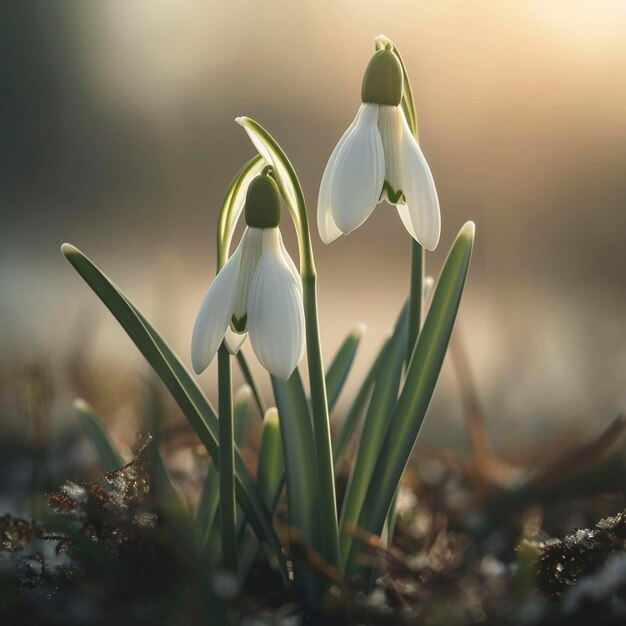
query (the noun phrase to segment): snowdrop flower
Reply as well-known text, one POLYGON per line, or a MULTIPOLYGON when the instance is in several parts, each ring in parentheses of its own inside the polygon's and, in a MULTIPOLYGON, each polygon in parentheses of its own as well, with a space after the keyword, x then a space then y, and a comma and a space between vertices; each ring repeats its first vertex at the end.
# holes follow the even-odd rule
POLYGON ((304 316, 301 279, 284 246, 278 226, 280 217, 280 204, 278 188, 271 177, 259 174, 248 186, 244 211, 247 227, 244 232, 240 244, 210 285, 198 313, 192 335, 192 365, 198 375, 210 364, 223 340, 231 351, 238 349, 248 333, 256 357, 271 374, 285 380, 291 375, 304 352, 304 316))
POLYGON ((379 202, 386 199, 390 204, 395 204, 403 224, 411 236, 428 250, 436 249, 440 234, 440 215, 438 198, 430 169, 410 128, 400 105, 403 93, 403 76, 402 67, 390 44, 386 48, 375 53, 369 63, 364 76, 361 93, 362 104, 353 123, 344 134, 332 153, 322 178, 318 201, 318 227, 321 239, 328 244, 342 234, 348 234, 365 222, 379 202))

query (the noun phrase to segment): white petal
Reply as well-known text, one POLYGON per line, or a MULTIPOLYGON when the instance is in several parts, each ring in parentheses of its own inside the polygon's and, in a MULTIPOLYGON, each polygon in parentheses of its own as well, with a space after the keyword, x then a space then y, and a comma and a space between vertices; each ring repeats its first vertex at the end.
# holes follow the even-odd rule
POLYGON ((354 128, 338 152, 331 176, 330 187, 330 201, 333 220, 341 232, 348 234, 362 224, 371 214, 379 200, 384 180, 384 155, 381 137, 377 126, 379 105, 371 104, 363 104, 358 113, 354 128))
MULTIPOLYGON (((400 192, 402 188, 402 116, 399 106, 380 105, 378 124, 383 146, 385 165, 385 182, 396 192, 400 192)), ((393 199, 388 199, 394 205, 393 199)))
POLYGON ((232 355, 236 355, 245 341, 247 337, 247 332, 241 333, 235 333, 229 325, 225 331, 224 342, 228 351, 232 355))
POLYGON ((417 241, 417 238, 409 213, 408 207, 404 204, 397 204, 396 207, 402 223, 411 236, 417 241))
POLYGON ((251 286, 248 309, 248 326, 251 344, 257 359, 270 373, 284 380, 289 378, 303 354, 305 338, 304 313, 301 292, 300 278, 294 275, 282 252, 279 229, 265 229, 262 254, 251 286))
POLYGON ((438 243, 441 229, 439 203, 433 178, 425 158, 417 142, 411 132, 402 112, 403 132, 402 144, 403 168, 403 190, 413 228, 413 237, 428 250, 434 250, 438 243))
POLYGON ((332 152, 322 177, 319 191, 317 212, 318 230, 321 238, 324 243, 328 244, 341 235, 341 232, 333 220, 331 208, 331 181, 338 154, 348 139, 352 134, 359 118, 360 110, 351 124, 342 136, 332 152))
POLYGON ((192 366, 198 375, 212 362, 232 317, 238 281, 242 244, 240 244, 235 252, 216 276, 209 288, 202 303, 196 319, 192 335, 192 344, 191 348, 192 366))
POLYGON ((235 196, 231 200, 231 205, 230 218, 226 225, 224 239, 226 243, 226 251, 228 252, 237 223, 243 211, 247 190, 249 185, 253 178, 260 174, 262 170, 267 164, 260 160, 242 179, 235 193, 235 196))
POLYGON ((285 261, 287 263, 300 291, 301 296, 302 294, 302 283, 300 275, 284 244, 279 228, 276 229, 277 232, 282 254, 285 261))
POLYGON ((261 255, 263 236, 263 230, 259 228, 247 227, 242 237, 240 245, 241 250, 240 254, 241 258, 239 268, 239 275, 233 311, 233 316, 244 323, 244 328, 232 328, 237 332, 241 332, 245 329, 245 318, 247 314, 247 309, 250 286, 259 260, 261 255))

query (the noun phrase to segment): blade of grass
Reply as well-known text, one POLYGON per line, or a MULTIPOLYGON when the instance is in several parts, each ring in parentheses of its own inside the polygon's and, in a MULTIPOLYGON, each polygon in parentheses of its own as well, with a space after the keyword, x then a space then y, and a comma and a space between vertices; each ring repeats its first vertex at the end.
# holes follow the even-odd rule
POLYGON ((387 340, 382 347, 367 373, 357 393, 349 411, 341 425, 338 433, 333 442, 333 456, 335 468, 335 472, 338 472, 351 439, 355 432, 360 418, 363 412, 371 393, 381 360, 389 340, 387 340))
MULTIPOLYGON (((434 291, 428 314, 409 363, 403 387, 392 415, 390 425, 377 460, 369 487, 356 526, 372 534, 380 536, 386 517, 416 441, 435 387, 447 349, 465 284, 473 246, 475 227, 471 221, 463 226, 451 248, 434 291)), ((346 570, 355 574, 362 549, 360 543, 352 541, 346 570)))
POLYGON ((359 325, 349 333, 337 351, 326 373, 326 386, 328 402, 328 410, 330 414, 335 406, 349 374, 352 365, 362 336, 365 330, 364 325, 359 325))
POLYGON ((389 426, 392 412, 397 400, 402 374, 408 328, 408 307, 404 306, 392 336, 384 350, 367 412, 364 418, 355 458, 342 509, 340 529, 340 541, 342 564, 346 563, 352 540, 352 534, 346 531, 346 527, 350 528, 358 518, 370 484, 376 461, 389 426))
POLYGON ((77 412, 83 428, 92 442, 96 450, 102 469, 108 473, 116 470, 123 466, 124 462, 114 447, 101 421, 90 406, 84 401, 79 399, 75 401, 74 406, 77 412))
MULTIPOLYGON (((288 502, 288 516, 290 528, 300 533, 305 544, 315 549, 320 544, 320 512, 317 506, 317 468, 312 444, 313 434, 308 402, 299 372, 297 368, 286 382, 272 376, 272 385, 278 409, 280 429, 283 446, 288 502)), ((309 599, 314 599, 318 589, 313 572, 304 566, 294 564, 296 585, 308 595, 309 599)))
MULTIPOLYGON (((284 479, 284 460, 280 430, 278 411, 272 407, 266 413, 264 417, 257 466, 257 488, 268 510, 274 511, 278 493, 282 490, 284 479)), ((240 545, 240 579, 245 579, 253 564, 260 547, 258 540, 253 535, 248 533, 243 538, 240 545)))
MULTIPOLYGON (((156 331, 129 301, 89 259, 73 246, 66 244, 62 247, 64 255, 115 317, 164 383, 214 460, 218 456, 217 429, 217 416, 206 398, 186 369, 156 331)), ((236 471, 236 495, 249 521, 258 537, 269 544, 279 565, 281 575, 286 585, 290 584, 285 562, 282 556, 282 548, 271 522, 270 516, 259 495, 238 450, 235 457, 236 471)))
POLYGON ((168 469, 156 444, 152 442, 149 449, 150 468, 152 488, 155 493, 160 507, 165 513, 169 521, 188 531, 189 522, 190 522, 188 511, 184 498, 180 490, 172 479, 168 469))
POLYGON ((219 474, 212 461, 208 468, 207 474, 204 480, 200 500, 194 523, 194 531, 199 552, 203 551, 216 520, 219 503, 219 474))
POLYGON ((257 470, 257 488, 268 510, 273 510, 275 506, 276 492, 282 485, 284 469, 284 460, 278 410, 272 406, 265 414, 259 451, 257 470))

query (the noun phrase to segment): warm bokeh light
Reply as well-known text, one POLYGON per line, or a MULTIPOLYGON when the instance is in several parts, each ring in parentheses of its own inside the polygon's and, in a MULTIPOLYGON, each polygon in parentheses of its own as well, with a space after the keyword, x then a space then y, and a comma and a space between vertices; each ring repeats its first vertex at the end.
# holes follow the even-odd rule
MULTIPOLYGON (((301 175, 313 217, 321 174, 334 144, 357 111, 362 73, 380 31, 395 39, 406 58, 416 93, 421 139, 440 193, 443 223, 441 246, 428 260, 429 272, 436 273, 458 228, 467 218, 477 221, 477 246, 459 322, 493 433, 512 448, 548 429, 588 429, 623 404, 626 367, 626 210, 626 3, 619 0, 515 0, 366 2, 362 0, 259 3, 143 0, 134 2, 16 4, 0 22, 3 94, 0 101, 0 222, 0 367, 8 371, 34 355, 49 354, 62 385, 64 360, 71 350, 84 349, 91 363, 111 369, 112 380, 143 372, 143 363, 120 330, 62 258, 57 248, 67 239, 91 256, 144 310, 189 363, 189 341, 195 313, 214 268, 215 211, 231 176, 253 150, 233 117, 244 113, 258 119, 280 140, 301 175)), ((406 294, 409 241, 394 211, 381 206, 366 226, 326 248, 313 233, 318 266, 323 343, 327 360, 348 330, 361 321, 369 326, 358 369, 365 370, 406 294)), ((424 435, 427 441, 465 441, 451 369, 445 368, 424 435)), ((296 253, 292 228, 286 223, 287 245, 296 253)), ((211 369, 202 380, 213 391, 211 369)), ((58 400, 69 407, 72 390, 58 400)))

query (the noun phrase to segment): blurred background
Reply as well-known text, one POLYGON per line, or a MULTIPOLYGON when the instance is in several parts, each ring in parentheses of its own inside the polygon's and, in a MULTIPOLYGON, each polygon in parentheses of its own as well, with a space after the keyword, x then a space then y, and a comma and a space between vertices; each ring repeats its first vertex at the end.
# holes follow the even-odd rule
MULTIPOLYGON (((373 37, 382 32, 395 41, 405 58, 416 95, 421 141, 440 194, 443 230, 439 249, 427 257, 427 273, 436 276, 458 229, 469 218, 477 223, 476 247, 456 334, 466 347, 490 434, 501 451, 513 455, 526 448, 548 451, 554 439, 588 436, 626 403, 626 2, 622 0, 436 0, 375 2, 361 0, 239 1, 29 2, 0 3, 0 436, 29 437, 38 412, 24 389, 37 388, 47 404, 45 433, 77 427, 71 402, 83 395, 109 423, 118 439, 132 439, 139 391, 150 375, 137 350, 59 252, 60 243, 70 241, 91 257, 129 296, 189 364, 189 342, 195 314, 215 271, 216 212, 230 179, 254 150, 234 118, 245 113, 261 122, 284 147, 301 177, 313 222, 320 178, 332 149, 357 112, 362 75, 373 49, 373 37)), ((318 272, 322 342, 327 363, 347 332, 362 321, 368 329, 338 410, 338 419, 390 327, 408 291, 409 240, 394 209, 382 204, 362 228, 326 247, 313 232, 318 272)), ((468 448, 454 372, 447 361, 420 441, 427 445, 468 448)), ((287 246, 297 260, 294 231, 285 213, 283 225, 287 246)), ((200 379, 212 398, 216 398, 214 365, 200 379)), ((183 418, 170 406, 172 421, 183 418)))

